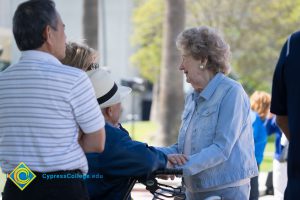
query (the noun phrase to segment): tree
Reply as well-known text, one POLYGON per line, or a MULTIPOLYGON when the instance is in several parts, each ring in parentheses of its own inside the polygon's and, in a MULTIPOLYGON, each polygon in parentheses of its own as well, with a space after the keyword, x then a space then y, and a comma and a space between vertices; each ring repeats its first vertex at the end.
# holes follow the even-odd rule
POLYGON ((162 23, 163 19, 164 5, 161 0, 145 0, 136 2, 136 8, 133 13, 133 19, 134 29, 132 39, 132 45, 137 46, 136 52, 132 55, 130 59, 133 65, 139 68, 140 73, 144 78, 148 80, 152 83, 154 83, 158 80, 160 72, 161 57, 162 37, 162 23))
POLYGON ((299 27, 300 23, 299 19, 300 15, 299 11, 300 7, 299 0, 288 0, 284 1, 278 0, 254 0, 250 1, 246 0, 203 0, 199 1, 195 0, 187 0, 189 13, 188 18, 189 25, 194 26, 205 24, 216 28, 222 31, 226 39, 230 45, 233 53, 232 60, 233 72, 238 76, 240 81, 245 85, 249 93, 258 89, 270 91, 273 71, 283 42, 291 32, 295 31, 295 27, 299 27))
POLYGON ((134 29, 132 39, 132 44, 137 47, 136 52, 132 55, 130 59, 132 64, 139 69, 140 75, 144 78, 150 81, 153 85, 153 90, 151 111, 150 120, 155 122, 159 122, 159 94, 159 82, 161 59, 162 38, 163 18, 163 14, 165 7, 161 0, 144 0, 142 1, 136 1, 136 8, 133 13, 133 19, 134 29))
POLYGON ((84 4, 83 7, 84 8, 83 13, 83 34, 87 44, 94 49, 98 50, 98 0, 84 0, 83 3, 84 4))
POLYGON ((169 145, 175 142, 178 134, 179 126, 180 122, 180 118, 183 108, 184 95, 183 92, 183 76, 178 67, 180 64, 180 55, 178 50, 177 50, 175 42, 178 35, 184 29, 185 23, 185 1, 181 0, 166 0, 166 5, 164 23, 163 32, 162 63, 161 67, 160 86, 159 100, 160 106, 160 115, 159 132, 163 137, 164 144, 169 145))
MULTIPOLYGON (((263 90, 270 91, 273 71, 278 58, 279 52, 288 35, 300 27, 300 0, 266 0, 262 1, 258 0, 249 1, 245 0, 185 0, 188 12, 186 12, 187 22, 187 27, 205 25, 211 26, 220 30, 231 47, 232 53, 232 76, 237 78, 245 87, 249 95, 255 90, 263 90)), ((136 6, 133 18, 134 30, 132 39, 137 51, 131 58, 133 65, 139 68, 141 75, 145 78, 157 83, 159 76, 161 63, 164 63, 160 54, 162 46, 162 26, 163 12, 166 8, 161 0, 138 0, 136 6)), ((163 100, 159 98, 159 104, 163 100)), ((155 109, 160 111, 161 107, 155 109)), ((179 122, 174 125, 178 127, 179 122)), ((167 109, 174 109, 176 106, 167 109)), ((168 99, 172 102, 173 99, 168 99)), ((159 122, 162 122, 160 118, 159 122)))

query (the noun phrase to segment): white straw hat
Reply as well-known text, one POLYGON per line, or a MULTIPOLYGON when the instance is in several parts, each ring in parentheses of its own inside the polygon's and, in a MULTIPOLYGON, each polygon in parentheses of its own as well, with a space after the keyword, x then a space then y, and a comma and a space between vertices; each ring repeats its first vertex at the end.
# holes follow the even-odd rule
POLYGON ((125 97, 131 93, 132 89, 128 87, 117 85, 109 72, 101 68, 99 69, 87 71, 87 73, 93 85, 98 102, 101 108, 103 108, 108 107, 121 102, 125 97))

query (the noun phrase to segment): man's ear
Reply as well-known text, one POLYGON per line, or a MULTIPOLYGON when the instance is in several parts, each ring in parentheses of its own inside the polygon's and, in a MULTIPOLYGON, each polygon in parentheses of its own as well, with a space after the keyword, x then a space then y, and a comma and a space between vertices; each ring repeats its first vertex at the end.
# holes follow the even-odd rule
POLYGON ((111 117, 112 115, 112 111, 111 107, 107 107, 103 109, 102 110, 103 114, 107 116, 107 117, 111 117))
POLYGON ((112 107, 107 107, 107 115, 110 117, 112 117, 112 107))
POLYGON ((45 42, 50 43, 51 43, 52 31, 50 26, 48 25, 47 25, 44 30, 43 32, 43 36, 45 40, 45 42))

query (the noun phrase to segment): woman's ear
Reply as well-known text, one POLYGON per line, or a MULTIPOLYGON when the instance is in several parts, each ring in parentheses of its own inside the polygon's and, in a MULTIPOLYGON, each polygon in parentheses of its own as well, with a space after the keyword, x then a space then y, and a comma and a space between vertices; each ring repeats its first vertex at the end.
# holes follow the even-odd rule
POLYGON ((206 66, 208 60, 207 57, 205 57, 201 59, 201 64, 204 66, 206 66))

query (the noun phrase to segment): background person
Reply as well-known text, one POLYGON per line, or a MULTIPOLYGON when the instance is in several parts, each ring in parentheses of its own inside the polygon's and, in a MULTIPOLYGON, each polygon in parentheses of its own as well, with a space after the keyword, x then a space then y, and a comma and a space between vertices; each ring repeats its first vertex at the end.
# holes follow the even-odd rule
POLYGON ((300 72, 299 65, 299 55, 300 33, 299 31, 292 34, 291 35, 282 48, 279 59, 274 72, 272 90, 271 112, 276 114, 276 122, 286 136, 289 141, 288 164, 288 181, 284 199, 287 200, 293 200, 299 198, 300 194, 300 160, 299 156, 300 150, 300 136, 299 132, 300 128, 300 122, 299 118, 300 108, 300 89, 299 76, 300 72))
POLYGON ((80 70, 62 65, 59 59, 65 58, 65 48, 66 38, 64 30, 65 26, 59 14, 56 10, 54 2, 49 0, 45 1, 32 0, 21 3, 15 12, 13 19, 13 32, 17 45, 21 52, 21 57, 19 62, 10 66, 0 74, 1 91, 0 96, 0 152, 1 168, 4 173, 11 173, 20 162, 24 162, 34 173, 37 177, 22 191, 8 178, 6 182, 2 199, 7 200, 29 199, 33 200, 38 199, 75 199, 88 199, 88 194, 83 179, 57 179, 49 181, 42 178, 42 174, 46 173, 55 174, 64 174, 87 173, 88 169, 87 160, 84 152, 99 152, 103 151, 105 140, 104 123, 103 116, 97 104, 94 91, 87 75, 80 70), (78 141, 78 130, 80 126, 84 133, 81 139, 82 149, 78 141))
POLYGON ((121 102, 131 91, 131 89, 127 87, 116 85, 111 76, 106 70, 99 70, 88 71, 88 73, 95 89, 97 98, 105 119, 105 129, 107 134, 107 138, 104 152, 100 154, 98 153, 88 153, 87 155, 89 166, 89 174, 103 174, 104 178, 99 180, 95 179, 88 179, 87 183, 91 200, 119 200, 125 195, 128 189, 130 177, 144 178, 151 174, 154 170, 165 168, 167 164, 167 158, 163 153, 148 145, 131 139, 128 133, 119 122, 122 110, 121 106, 121 102))
POLYGON ((258 175, 257 165, 255 160, 253 138, 250 115, 250 106, 249 99, 247 95, 240 84, 226 76, 229 72, 230 68, 229 61, 230 53, 229 46, 215 30, 209 27, 202 26, 184 30, 177 38, 176 44, 182 55, 182 62, 179 68, 186 76, 186 81, 192 85, 195 90, 186 97, 185 106, 182 116, 182 122, 177 143, 169 147, 158 148, 167 154, 170 162, 175 165, 182 165, 184 181, 186 188, 187 200, 196 200, 203 199, 210 196, 221 196, 225 199, 238 200, 245 200, 249 199, 250 186, 250 178, 258 175))
POLYGON ((84 71, 88 71, 90 70, 99 68, 99 64, 97 63, 98 59, 98 52, 86 45, 85 43, 73 42, 71 42, 71 41, 67 43, 66 48, 66 56, 60 61, 63 63, 67 65, 75 67, 80 69, 84 71))
POLYGON ((287 184, 287 158, 288 143, 289 143, 287 139, 278 126, 277 127, 276 121, 276 117, 272 115, 269 115, 267 120, 265 124, 267 129, 268 134, 275 134, 275 149, 273 163, 273 178, 274 200, 283 200, 284 198, 284 192, 286 188, 287 184))
MULTIPOLYGON (((251 95, 250 99, 251 111, 251 115, 254 139, 255 151, 255 156, 258 168, 259 169, 261 162, 262 164, 264 153, 265 147, 267 143, 267 131, 264 123, 265 123, 266 119, 270 112, 270 105, 271 99, 270 95, 266 92, 262 91, 256 91, 251 95)), ((251 181, 250 200, 258 200, 259 196, 258 176, 251 178, 251 181)))

